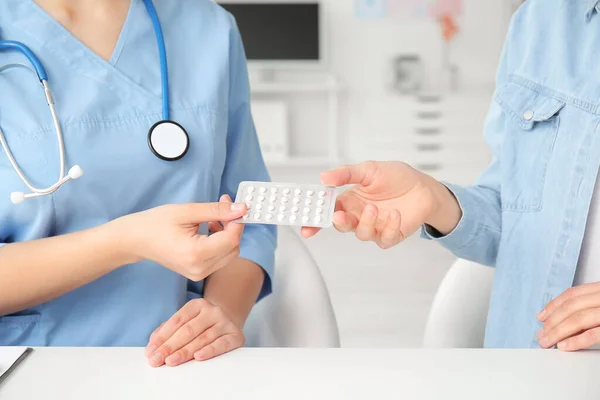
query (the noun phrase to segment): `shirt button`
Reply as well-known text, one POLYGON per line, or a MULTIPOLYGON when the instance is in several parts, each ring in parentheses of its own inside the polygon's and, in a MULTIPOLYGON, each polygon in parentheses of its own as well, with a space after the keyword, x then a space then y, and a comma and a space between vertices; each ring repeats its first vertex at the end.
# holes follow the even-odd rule
POLYGON ((527 121, 531 121, 533 119, 534 115, 534 111, 530 110, 529 110, 524 113, 523 118, 527 121))

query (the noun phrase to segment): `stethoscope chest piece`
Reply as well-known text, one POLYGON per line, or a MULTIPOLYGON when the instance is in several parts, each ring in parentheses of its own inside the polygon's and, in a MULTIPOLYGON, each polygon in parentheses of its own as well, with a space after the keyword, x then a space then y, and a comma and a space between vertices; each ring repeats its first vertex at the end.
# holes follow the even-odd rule
POLYGON ((188 150, 190 141, 187 133, 183 127, 175 122, 171 121, 159 121, 151 127, 148 136, 148 144, 153 153, 159 158, 166 161, 176 161, 184 157, 188 150))

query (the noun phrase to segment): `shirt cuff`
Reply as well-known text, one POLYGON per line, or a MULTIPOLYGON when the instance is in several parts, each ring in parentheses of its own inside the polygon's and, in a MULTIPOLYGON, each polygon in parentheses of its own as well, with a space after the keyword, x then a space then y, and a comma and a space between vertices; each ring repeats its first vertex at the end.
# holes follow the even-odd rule
POLYGON ((272 281, 274 277, 275 260, 276 238, 272 232, 260 230, 254 227, 247 226, 240 245, 240 258, 248 260, 258 265, 264 270, 265 274, 264 283, 258 298, 258 301, 272 293, 272 281))
POLYGON ((477 236, 481 228, 481 224, 482 218, 479 206, 474 200, 472 194, 471 196, 464 187, 443 183, 456 198, 462 211, 462 215, 460 221, 453 231, 446 235, 442 235, 432 227, 424 225, 421 231, 421 237, 426 239, 435 241, 447 248, 455 251, 463 248, 469 245, 477 236))

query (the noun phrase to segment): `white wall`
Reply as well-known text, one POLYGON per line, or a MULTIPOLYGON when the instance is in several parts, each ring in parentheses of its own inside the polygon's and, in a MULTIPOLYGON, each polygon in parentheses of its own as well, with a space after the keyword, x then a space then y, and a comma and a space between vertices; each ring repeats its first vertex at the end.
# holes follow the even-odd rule
MULTIPOLYGON (((372 20, 356 18, 354 0, 323 0, 328 12, 330 70, 341 78, 346 87, 340 112, 340 122, 343 135, 342 152, 350 159, 364 159, 361 149, 364 137, 373 133, 374 124, 385 131, 386 117, 380 112, 400 97, 388 88, 392 59, 401 53, 417 53, 423 58, 427 72, 426 85, 434 87, 438 80, 442 56, 442 43, 438 24, 432 21, 420 21, 404 22, 392 19, 378 19, 372 20)), ((453 45, 452 58, 458 67, 462 86, 469 87, 492 84, 507 25, 507 0, 465 0, 460 32, 453 45)), ((319 145, 327 132, 325 100, 321 95, 295 95, 287 98, 291 108, 291 143, 294 155, 309 156, 324 155, 327 150, 319 145)))

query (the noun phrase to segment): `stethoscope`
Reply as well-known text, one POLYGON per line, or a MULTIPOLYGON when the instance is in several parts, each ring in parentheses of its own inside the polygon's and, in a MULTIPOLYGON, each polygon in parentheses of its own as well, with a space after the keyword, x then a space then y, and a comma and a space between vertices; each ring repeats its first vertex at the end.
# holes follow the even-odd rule
MULTIPOLYGON (((0 128, 0 143, 12 166, 23 182, 32 193, 14 192, 10 196, 13 204, 18 204, 28 199, 52 194, 68 181, 78 179, 83 175, 83 171, 78 165, 74 165, 66 174, 65 148, 62 131, 55 108, 55 102, 49 86, 47 73, 41 62, 27 46, 17 41, 0 40, 0 50, 12 50, 17 51, 27 58, 41 83, 52 118, 58 142, 60 163, 60 176, 56 183, 44 189, 37 188, 31 184, 19 166, 10 149, 3 133, 0 128)), ((179 124, 170 120, 168 74, 166 50, 162 29, 155 9, 151 0, 143 0, 153 25, 158 45, 161 73, 162 101, 162 111, 163 119, 152 126, 149 131, 147 139, 149 147, 155 156, 166 161, 175 161, 183 158, 189 149, 190 139, 185 129, 179 124)), ((10 67, 24 65, 18 64, 10 64, 0 68, 0 72, 10 67)))

